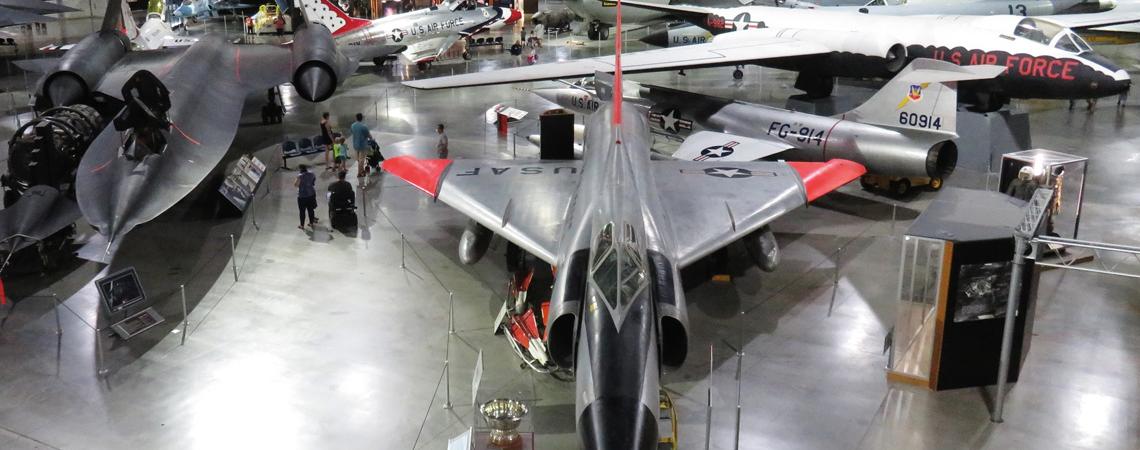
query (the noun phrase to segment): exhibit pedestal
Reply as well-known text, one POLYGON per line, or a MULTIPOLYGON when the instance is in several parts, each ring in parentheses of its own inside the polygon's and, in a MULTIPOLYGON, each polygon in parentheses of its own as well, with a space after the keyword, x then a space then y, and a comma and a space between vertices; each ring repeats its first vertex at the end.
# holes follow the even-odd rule
POLYGON ((957 130, 958 138, 954 140, 959 149, 957 167, 982 172, 995 172, 1000 166, 1002 154, 1031 148, 1029 116, 1025 111, 1004 109, 996 112, 986 113, 972 112, 963 107, 958 107, 957 130))
MULTIPOLYGON (((891 340, 891 355, 887 370, 887 380, 939 390, 989 385, 997 382, 1005 314, 1011 281, 1014 244, 1012 229, 1021 219, 1023 202, 994 192, 946 188, 907 231, 903 244, 898 298, 900 302, 891 340)), ((1008 381, 1017 381, 1021 363, 1027 354, 1032 334, 1037 275, 1030 260, 1024 273, 1014 328, 1013 353, 1008 381)))
POLYGON ((490 443, 490 431, 475 431, 472 444, 473 450, 531 450, 535 449, 533 432, 520 432, 518 442, 514 445, 510 447, 499 447, 495 446, 490 443))

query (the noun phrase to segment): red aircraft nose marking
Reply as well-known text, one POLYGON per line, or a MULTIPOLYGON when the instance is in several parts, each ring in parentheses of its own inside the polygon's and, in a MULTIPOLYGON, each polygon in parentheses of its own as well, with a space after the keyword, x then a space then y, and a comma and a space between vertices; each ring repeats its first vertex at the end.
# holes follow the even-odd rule
POLYGON ((511 9, 510 15, 508 19, 506 20, 505 24, 512 24, 518 21, 522 16, 521 12, 515 9, 511 9))

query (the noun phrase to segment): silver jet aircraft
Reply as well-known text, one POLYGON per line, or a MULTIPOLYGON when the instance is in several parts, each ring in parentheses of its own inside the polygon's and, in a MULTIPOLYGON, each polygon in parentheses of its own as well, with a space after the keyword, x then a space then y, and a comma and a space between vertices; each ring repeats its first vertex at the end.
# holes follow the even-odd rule
MULTIPOLYGON (((626 54, 627 71, 656 71, 688 68, 755 64, 799 72, 795 87, 818 99, 833 92, 835 77, 891 77, 915 58, 939 59, 961 65, 1003 65, 1009 70, 993 80, 971 81, 960 86, 964 100, 981 110, 996 110, 1011 98, 1093 98, 1124 93, 1130 86, 1129 74, 1095 52, 1071 30, 1051 20, 1010 16, 881 16, 817 9, 813 10, 765 7, 711 8, 660 5, 631 1, 626 5, 669 13, 704 27, 716 36, 709 43, 626 54)), ((607 56, 499 70, 490 75, 470 74, 405 82, 409 86, 430 89, 476 79, 499 82, 579 77, 613 68, 613 56, 607 56)), ((1080 23, 1103 25, 1140 20, 1139 14, 1127 19, 1118 17, 1080 23)))
MULTIPOLYGON (((576 422, 580 440, 586 449, 630 450, 658 448, 659 378, 663 367, 680 367, 686 356, 688 343, 687 312, 679 270, 741 238, 762 268, 772 270, 777 260, 776 242, 767 224, 776 218, 860 176, 865 168, 851 161, 833 160, 826 163, 655 161, 650 158, 650 128, 644 111, 622 101, 620 59, 612 83, 599 73, 601 97, 615 99, 587 119, 584 160, 552 161, 418 159, 412 156, 393 157, 383 162, 383 168, 474 219, 461 240, 461 260, 472 262, 485 250, 492 231, 558 268, 550 304, 546 339, 553 362, 565 368, 574 368, 576 381, 576 422)), ((620 43, 620 22, 614 39, 620 43)))
MULTIPOLYGON (((942 179, 952 172, 957 161, 956 130, 957 106, 956 83, 962 81, 994 78, 1006 69, 999 66, 960 66, 936 60, 918 59, 902 70, 864 104, 846 113, 830 117, 816 115, 627 81, 623 91, 628 92, 626 100, 649 106, 648 117, 654 134, 675 145, 655 145, 656 150, 674 146, 673 158, 702 161, 750 161, 773 156, 788 160, 819 161, 840 158, 863 164, 870 173, 895 176, 931 178, 933 187, 940 187, 942 179)), ((580 86, 532 89, 533 94, 578 113, 593 113, 603 101, 593 92, 580 86)))
POLYGON ((438 58, 460 39, 487 29, 493 29, 512 24, 522 17, 518 10, 502 7, 486 7, 468 8, 462 1, 445 2, 433 7, 371 20, 351 17, 338 6, 328 0, 299 0, 307 20, 324 25, 331 31, 339 46, 348 46, 345 50, 358 53, 362 59, 372 59, 378 66, 389 56, 401 55, 423 69, 438 58))

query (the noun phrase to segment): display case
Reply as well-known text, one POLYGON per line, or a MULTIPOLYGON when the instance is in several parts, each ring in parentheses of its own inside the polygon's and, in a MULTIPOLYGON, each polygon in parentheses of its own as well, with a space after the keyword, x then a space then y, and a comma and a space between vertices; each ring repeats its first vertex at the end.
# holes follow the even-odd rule
POLYGON ((1055 193, 1050 212, 1046 217, 1042 233, 1065 238, 1076 239, 1078 235, 1088 158, 1044 149, 1032 149, 1003 155, 1000 173, 999 191, 1008 195, 1031 192, 1029 188, 1017 189, 1017 184, 1026 184, 1027 182, 1017 180, 1022 168, 1028 167, 1032 175, 1028 183, 1029 187, 1038 186, 1053 189, 1055 193))
MULTIPOLYGON (((992 384, 996 382, 1005 312, 1012 272, 1013 228, 1021 219, 1023 202, 1005 195, 992 192, 946 188, 908 230, 902 243, 898 296, 899 304, 892 335, 891 354, 887 369, 888 380, 940 390, 992 384)), ((1023 290, 1014 331, 1014 355, 1009 380, 1014 382, 1019 374, 1020 363, 1028 351, 1034 304, 1036 272, 1029 261, 1023 281, 1028 288, 1023 290)))

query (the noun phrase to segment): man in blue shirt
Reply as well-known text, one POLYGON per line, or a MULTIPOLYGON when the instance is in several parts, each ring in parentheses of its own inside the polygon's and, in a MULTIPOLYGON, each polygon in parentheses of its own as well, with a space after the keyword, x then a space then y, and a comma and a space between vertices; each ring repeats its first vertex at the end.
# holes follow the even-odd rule
POLYGON ((358 177, 365 177, 364 169, 370 148, 368 141, 370 138, 370 131, 363 121, 364 117, 362 113, 357 113, 355 117, 356 121, 351 124, 350 131, 352 138, 352 144, 356 154, 358 165, 358 177))

